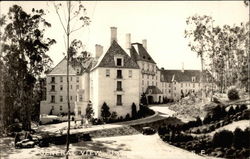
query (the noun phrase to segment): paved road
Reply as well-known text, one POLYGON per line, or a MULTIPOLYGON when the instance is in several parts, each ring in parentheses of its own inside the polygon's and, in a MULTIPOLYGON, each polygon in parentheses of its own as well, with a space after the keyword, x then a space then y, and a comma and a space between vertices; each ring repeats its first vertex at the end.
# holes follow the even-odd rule
MULTIPOLYGON (((101 125, 94 125, 90 127, 86 128, 85 127, 81 129, 72 129, 71 132, 81 132, 98 130, 105 129, 115 128, 120 127, 124 125, 134 125, 139 124, 152 122, 164 119, 168 117, 173 115, 175 112, 171 110, 168 109, 167 105, 153 105, 149 107, 154 110, 156 113, 155 115, 141 119, 130 121, 117 123, 101 125)), ((60 132, 57 130, 68 127, 67 126, 67 122, 63 122, 63 123, 44 125, 43 125, 39 127, 39 130, 43 131, 52 132, 60 132)), ((71 126, 73 126, 76 124, 73 122, 71 122, 71 126)), ((80 125, 80 121, 78 121, 77 124, 80 125)))

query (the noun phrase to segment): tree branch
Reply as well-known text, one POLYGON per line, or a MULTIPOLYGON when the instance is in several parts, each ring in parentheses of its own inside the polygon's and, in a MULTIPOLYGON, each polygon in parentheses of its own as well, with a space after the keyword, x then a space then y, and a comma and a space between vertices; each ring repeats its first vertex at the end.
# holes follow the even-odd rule
POLYGON ((58 9, 55 3, 54 2, 54 7, 59 18, 61 24, 66 34, 67 34, 67 32, 63 23, 60 15, 58 11, 58 9))

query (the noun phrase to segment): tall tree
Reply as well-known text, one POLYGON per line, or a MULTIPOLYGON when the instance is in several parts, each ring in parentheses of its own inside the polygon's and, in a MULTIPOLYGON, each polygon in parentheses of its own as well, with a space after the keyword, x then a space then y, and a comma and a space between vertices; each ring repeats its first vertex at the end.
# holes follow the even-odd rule
POLYGON ((8 113, 7 121, 7 125, 13 123, 14 114, 13 114, 16 110, 18 115, 19 114, 21 118, 22 124, 24 130, 30 130, 31 126, 31 106, 33 102, 33 95, 34 86, 38 77, 47 69, 50 67, 52 61, 46 53, 49 49, 51 45, 55 44, 55 39, 45 38, 44 33, 46 28, 51 27, 51 24, 49 23, 43 18, 45 14, 42 9, 32 9, 31 13, 26 13, 19 5, 14 5, 8 9, 10 10, 7 15, 0 18, 1 25, 4 29, 3 33, 1 36, 1 41, 2 51, 4 63, 6 70, 4 75, 5 80, 4 87, 5 87, 6 105, 5 110, 9 109, 13 109, 15 111, 7 111, 8 113))
POLYGON ((185 38, 188 38, 189 42, 188 46, 192 49, 190 50, 193 51, 197 53, 201 60, 201 73, 200 78, 201 76, 201 80, 202 98, 204 94, 203 82, 204 82, 203 78, 204 60, 205 53, 207 53, 209 44, 210 42, 208 38, 209 36, 209 32, 211 32, 212 24, 212 17, 204 15, 203 16, 195 15, 187 18, 186 23, 187 23, 187 27, 185 31, 185 38))
MULTIPOLYGON (((54 7, 57 14, 60 22, 63 28, 64 32, 66 36, 66 42, 67 62, 67 96, 68 114, 68 124, 67 133, 66 152, 66 158, 68 158, 69 145, 70 129, 70 109, 69 90, 69 72, 70 52, 70 38, 72 34, 73 33, 83 28, 90 23, 89 17, 86 16, 86 9, 79 0, 77 7, 73 6, 71 1, 67 1, 69 2, 66 2, 66 6, 64 6, 66 9, 66 16, 65 14, 61 14, 60 11, 61 10, 63 9, 63 4, 61 3, 58 4, 54 3, 54 7), (75 28, 74 28, 71 26, 77 23, 79 25, 75 28), (64 15, 65 22, 63 22, 62 15, 64 15)), ((65 13, 64 11, 61 12, 63 12, 65 13)))

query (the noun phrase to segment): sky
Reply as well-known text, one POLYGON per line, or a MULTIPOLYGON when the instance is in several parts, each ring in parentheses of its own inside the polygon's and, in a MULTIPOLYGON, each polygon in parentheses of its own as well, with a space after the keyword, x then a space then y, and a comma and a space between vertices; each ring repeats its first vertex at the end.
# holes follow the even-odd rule
MULTIPOLYGON (((184 38, 184 31, 186 27, 186 18, 195 14, 213 16, 211 17, 215 20, 214 25, 239 25, 240 23, 249 21, 249 9, 244 5, 243 1, 83 1, 82 4, 87 8, 87 16, 89 16, 91 21, 90 25, 72 34, 71 39, 79 39, 86 45, 85 49, 95 55, 95 43, 104 46, 104 52, 106 52, 110 45, 110 27, 117 27, 117 36, 118 42, 125 50, 125 36, 127 33, 131 33, 131 42, 137 42, 141 43, 143 39, 147 39, 147 48, 149 53, 156 63, 159 68, 163 67, 166 69, 181 69, 183 63, 185 69, 200 69, 200 60, 195 52, 192 52, 188 46, 188 40, 184 38)), ((25 11, 30 13, 32 8, 43 9, 46 11, 46 20, 52 24, 52 27, 46 30, 46 36, 54 39, 58 42, 51 47, 48 54, 53 61, 53 67, 64 57, 63 52, 65 52, 64 32, 54 8, 53 7, 53 2, 45 1, 2 1, 0 4, 0 13, 5 15, 8 11, 8 8, 14 4, 22 6, 25 11)), ((63 1, 56 3, 64 3, 63 1)), ((76 22, 73 26, 77 26, 76 22)))

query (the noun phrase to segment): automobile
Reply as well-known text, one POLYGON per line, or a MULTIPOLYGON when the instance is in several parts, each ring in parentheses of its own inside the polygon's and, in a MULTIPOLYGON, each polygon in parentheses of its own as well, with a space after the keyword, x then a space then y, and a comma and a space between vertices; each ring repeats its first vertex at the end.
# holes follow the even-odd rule
POLYGON ((56 123, 59 123, 60 122, 60 118, 58 116, 52 115, 43 114, 41 115, 40 116, 40 124, 56 123))
POLYGON ((156 132, 153 128, 149 127, 143 127, 142 130, 143 135, 152 135, 156 133, 156 132))

